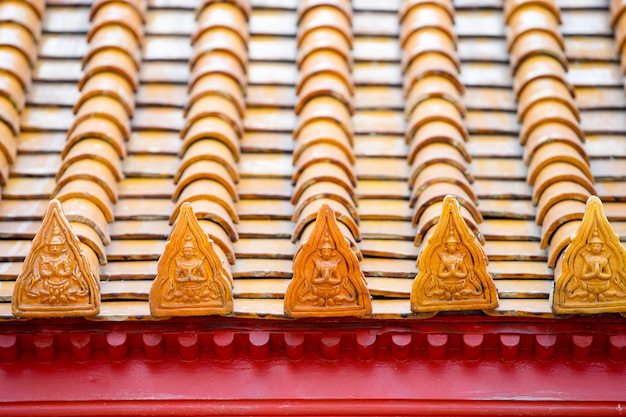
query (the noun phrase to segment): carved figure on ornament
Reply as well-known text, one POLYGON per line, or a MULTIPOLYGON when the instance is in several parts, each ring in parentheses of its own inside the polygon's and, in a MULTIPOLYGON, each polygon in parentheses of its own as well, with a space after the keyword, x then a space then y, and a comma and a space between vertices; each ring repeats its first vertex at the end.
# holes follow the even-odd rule
POLYGON ((364 316, 371 314, 371 302, 368 290, 356 256, 349 246, 349 242, 341 233, 337 225, 334 211, 329 205, 325 204, 320 207, 314 229, 309 238, 298 250, 294 258, 293 277, 288 287, 285 299, 285 315, 296 317, 364 316))
POLYGON ((553 310, 557 313, 581 313, 626 312, 626 270, 624 261, 626 252, 620 242, 618 237, 612 229, 604 213, 602 204, 599 198, 593 196, 588 199, 585 213, 579 229, 575 235, 571 237, 570 242, 557 266, 555 273, 556 278, 553 299, 553 310))
POLYGON ((215 251, 213 244, 198 222, 189 203, 185 203, 182 207, 179 218, 160 258, 157 269, 157 275, 150 291, 150 307, 152 315, 158 317, 216 315, 222 315, 231 313, 233 308, 232 289, 232 279, 215 251))
POLYGON ((445 197, 441 216, 433 234, 420 254, 418 262, 419 272, 415 279, 411 294, 411 307, 414 312, 426 312, 489 309, 495 308, 498 304, 497 292, 492 279, 486 270, 487 258, 480 244, 461 216, 458 202, 451 196, 445 197))
POLYGON ((78 237, 73 232, 69 223, 63 213, 61 204, 56 200, 51 200, 40 229, 33 241, 32 247, 25 261, 23 269, 16 282, 12 305, 14 315, 21 317, 55 317, 96 315, 99 311, 99 295, 98 282, 92 272, 85 254, 82 250, 78 237))

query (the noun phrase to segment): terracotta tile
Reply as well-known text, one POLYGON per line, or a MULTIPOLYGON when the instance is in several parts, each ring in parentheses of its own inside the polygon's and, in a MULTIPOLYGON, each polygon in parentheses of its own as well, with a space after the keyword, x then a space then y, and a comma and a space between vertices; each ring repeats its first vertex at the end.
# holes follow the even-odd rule
POLYGON ((288 179, 278 178, 243 178, 238 184, 238 192, 241 199, 281 199, 286 200, 290 198, 293 191, 293 187, 291 183, 288 179))
POLYGON ((584 134, 570 108, 559 101, 551 100, 544 100, 537 103, 528 110, 524 118, 520 132, 520 139, 521 143, 526 143, 528 137, 533 131, 542 125, 549 122, 564 124, 578 135, 581 140, 584 140, 584 134))
POLYGON ((297 11, 298 21, 299 25, 306 16, 310 12, 322 7, 327 8, 333 8, 341 12, 348 20, 352 20, 352 9, 351 2, 346 0, 305 0, 297 3, 297 11))
POLYGON ((532 81, 541 78, 552 78, 565 84, 573 94, 573 88, 569 85, 565 71, 561 64, 556 60, 547 56, 538 55, 530 57, 523 62, 519 67, 515 75, 513 83, 514 94, 518 97, 524 88, 532 81))
POLYGON ((169 199, 146 198, 145 196, 141 198, 132 198, 120 199, 114 208, 114 213, 116 220, 167 220, 169 217, 174 207, 174 203, 169 199))
POLYGON ((574 221, 569 221, 560 226, 554 233, 547 248, 548 256, 547 265, 551 268, 555 268, 562 251, 570 244, 571 238, 580 228, 581 220, 572 220, 574 221))
POLYGON ((332 28, 318 27, 308 32, 301 40, 301 44, 296 62, 297 66, 301 67, 305 59, 311 54, 320 50, 325 50, 334 52, 340 55, 347 64, 351 67, 352 63, 351 47, 349 43, 345 38, 341 32, 332 28))
POLYGON ((537 204, 540 197, 546 188, 556 183, 566 181, 571 182, 575 182, 580 185, 585 187, 589 194, 595 194, 594 184, 582 170, 576 166, 567 162, 553 162, 548 165, 539 172, 534 179, 533 198, 533 203, 537 204))
POLYGON ((505 21, 509 23, 514 14, 522 11, 529 7, 542 7, 549 11, 556 19, 557 23, 561 23, 561 16, 559 8, 554 0, 513 0, 505 3, 504 10, 505 21))
POLYGON ((354 15, 353 21, 353 30, 356 35, 361 36, 384 36, 397 38, 399 35, 398 17, 396 13, 363 11, 354 15))
POLYGON ((205 54, 198 57, 192 70, 191 76, 189 79, 188 89, 191 91, 196 83, 204 76, 208 74, 222 74, 230 77, 244 89, 247 87, 247 79, 238 60, 232 54, 219 51, 215 51, 209 54, 205 54))
POLYGON ((123 105, 129 117, 132 117, 134 113, 135 103, 133 88, 131 84, 123 77, 115 73, 109 72, 99 72, 90 77, 83 86, 80 97, 74 104, 73 110, 76 114, 84 103, 91 98, 100 95, 104 95, 113 97, 123 105))
POLYGON ((560 49, 564 49, 565 45, 562 35, 560 34, 558 16, 543 5, 535 4, 528 4, 518 8, 511 14, 507 15, 507 23, 509 27, 509 31, 507 35, 507 43, 510 50, 522 35, 526 34, 532 31, 551 36, 558 42, 560 49))
POLYGON ((471 161, 471 158, 465 147, 465 138, 455 126, 445 121, 432 121, 421 126, 417 131, 413 137, 407 136, 410 146, 407 159, 409 164, 413 164, 416 155, 422 148, 431 144, 440 143, 444 143, 454 147, 463 155, 465 160, 471 161))
POLYGON ((9 179, 9 164, 7 159, 4 153, 0 153, 0 185, 5 185, 9 179))
POLYGON ((604 86, 619 87, 623 86, 623 74, 625 69, 623 60, 621 68, 612 63, 599 62, 595 63, 585 62, 577 62, 571 61, 568 76, 569 82, 577 86, 601 87, 604 86))
POLYGON ((296 94, 299 95, 302 88, 313 77, 323 74, 327 74, 335 77, 341 80, 347 87, 352 95, 354 92, 354 82, 351 76, 348 64, 341 55, 329 50, 319 50, 308 55, 302 62, 300 68, 300 77, 296 85, 296 94))
POLYGON ((543 33, 538 33, 533 31, 520 35, 512 46, 510 52, 511 56, 510 61, 513 74, 522 62, 530 57, 537 55, 545 55, 553 58, 560 62, 566 70, 568 66, 568 60, 562 47, 553 36, 543 33))
POLYGON ((292 237, 291 242, 306 241, 309 235, 312 231, 312 223, 317 217, 317 213, 323 204, 327 204, 333 208, 340 229, 344 229, 343 235, 351 242, 353 251, 358 250, 354 243, 360 241, 361 238, 357 223, 358 219, 353 219, 349 210, 336 200, 328 199, 319 199, 312 201, 302 209, 297 220, 291 219, 296 222, 292 237))
POLYGON ((0 46, 0 69, 5 71, 16 77, 20 82, 23 89, 29 89, 31 82, 31 69, 26 56, 20 53, 14 48, 6 46, 0 46))
MULTIPOLYGON (((443 203, 443 198, 439 201, 434 202, 424 209, 419 218, 418 222, 414 213, 412 224, 417 229, 413 244, 419 247, 422 243, 427 241, 428 233, 432 226, 434 226, 438 222, 441 215, 443 203)), ((465 206, 461 205, 460 210, 462 216, 466 223, 474 233, 478 237, 480 241, 484 241, 476 224, 473 215, 469 212, 465 206)))
POLYGON ((564 10, 562 13, 563 22, 561 28, 561 32, 566 36, 573 34, 579 35, 598 36, 612 36, 609 13, 604 10, 564 10))
POLYGON ((108 25, 117 25, 122 26, 129 30, 134 36, 138 44, 143 44, 143 24, 142 17, 139 12, 128 3, 118 2, 109 2, 100 6, 91 19, 92 24, 87 34, 87 41, 91 43, 93 36, 101 29, 108 25))
POLYGON ((211 233, 211 237, 216 239, 217 246, 223 250, 230 263, 234 261, 235 257, 231 242, 235 242, 238 238, 234 225, 223 207, 213 201, 205 200, 196 200, 191 202, 192 207, 201 226, 207 233, 211 233))
POLYGON ((215 117, 205 117, 194 122, 185 133, 182 146, 178 155, 183 156, 189 147, 190 147, 196 142, 203 139, 208 138, 221 141, 231 152, 236 161, 239 161, 240 154, 238 138, 234 128, 231 123, 223 119, 215 117))
MULTIPOLYGON (((525 220, 503 219, 486 219, 481 225, 481 229, 486 239, 491 240, 524 241, 539 241, 540 229, 534 222, 525 220)), ((548 278, 544 273, 543 278, 548 278)), ((525 271, 519 271, 522 275, 525 271)), ((500 277, 493 276, 497 279, 500 277)), ((528 269, 534 269, 529 267, 528 269)))
POLYGON ((417 81, 409 91, 405 112, 409 116, 415 108, 415 107, 429 98, 443 98, 456 106, 461 115, 465 115, 466 109, 459 92, 453 83, 447 78, 436 76, 428 76, 417 81))
POLYGON ((154 107, 150 108, 138 107, 132 121, 132 128, 136 130, 153 130, 175 132, 180 131, 184 124, 184 118, 182 109, 167 107, 154 107))
POLYGON ((368 135, 355 135, 354 153, 362 157, 372 157, 379 156, 405 158, 407 154, 407 147, 403 137, 399 135, 383 135, 372 134, 368 135))
POLYGON ((400 44, 404 47, 405 43, 412 32, 423 28, 435 28, 446 33, 451 40, 455 43, 457 42, 457 37, 453 27, 453 17, 450 13, 450 9, 436 3, 417 4, 401 16, 401 23, 400 44))
POLYGON ((85 120, 96 117, 107 119, 115 123, 125 139, 129 138, 130 132, 130 122, 125 109, 119 101, 111 97, 103 96, 94 96, 85 101, 76 114, 76 119, 68 131, 68 136, 71 135, 74 129, 85 120))
POLYGON ((626 119, 622 117, 621 111, 609 110, 611 111, 596 110, 598 111, 586 111, 581 114, 581 126, 584 131, 596 134, 623 134, 626 130, 626 119))
POLYGON ((537 149, 547 143, 556 142, 562 142, 577 150, 580 155, 588 164, 589 158, 586 153, 581 140, 577 133, 564 124, 558 123, 546 123, 533 130, 529 136, 525 145, 524 157, 524 162, 528 164, 533 157, 537 149))
POLYGON ((356 194, 353 187, 351 179, 343 169, 331 163, 325 162, 321 162, 316 164, 311 165, 304 170, 298 178, 294 190, 291 200, 293 204, 297 204, 300 199, 300 197, 306 188, 318 182, 326 182, 338 184, 346 190, 351 196, 353 201, 356 201, 356 194))
POLYGON ((462 68, 460 79, 463 84, 468 87, 487 87, 485 86, 510 88, 513 82, 508 65, 493 62, 483 63, 464 62, 462 68))
POLYGON ((192 67, 199 57, 203 54, 215 51, 220 51, 232 54, 238 60, 245 72, 248 62, 248 55, 247 46, 241 38, 236 33, 231 30, 220 27, 216 27, 205 31, 195 40, 193 52, 190 60, 192 67))
POLYGON ((354 103, 351 92, 346 84, 341 78, 337 77, 333 74, 326 74, 322 73, 308 78, 299 92, 298 100, 295 107, 295 114, 299 114, 307 102, 317 97, 328 96, 335 98, 339 101, 349 110, 350 114, 355 114, 354 103))
POLYGON ((242 118, 245 114, 245 103, 241 86, 233 79, 223 74, 207 74, 199 79, 194 85, 189 93, 188 106, 192 106, 198 99, 206 95, 214 94, 224 96, 233 102, 236 106, 242 118))
MULTIPOLYGON (((226 2, 231 3, 237 6, 245 15, 247 19, 249 18, 251 13, 252 7, 250 1, 244 0, 226 0, 226 2)), ((203 0, 201 4, 200 9, 201 9, 209 5, 215 3, 219 3, 223 0, 203 0)))
POLYGON ((306 124, 315 123, 319 120, 326 120, 333 121, 339 125, 350 138, 354 136, 351 116, 348 110, 338 101, 330 97, 316 97, 306 103, 302 110, 298 121, 293 132, 293 136, 297 137, 306 124))
POLYGON ((233 4, 221 2, 217 3, 210 3, 200 10, 197 16, 197 30, 192 37, 191 41, 193 45, 199 37, 207 30, 217 27, 227 28, 239 35, 244 43, 247 44, 249 40, 248 26, 245 15, 242 10, 233 4))
POLYGON ((84 67, 95 54, 112 49, 118 50, 132 58, 136 70, 139 70, 141 59, 141 49, 132 32, 120 26, 114 26, 108 25, 99 29, 93 36, 90 41, 88 53, 83 57, 81 62, 84 67))
POLYGON ((86 119, 75 125, 74 129, 67 134, 67 140, 65 148, 61 154, 61 158, 65 158, 70 149, 80 140, 91 138, 95 138, 103 140, 110 144, 116 151, 120 158, 124 158, 126 154, 124 143, 124 138, 122 132, 116 124, 108 118, 94 117, 95 118, 86 119))
POLYGON ((300 131, 296 139, 295 149, 293 151, 293 159, 294 163, 299 159, 302 154, 311 146, 322 143, 331 145, 341 150, 346 155, 351 165, 356 161, 352 149, 351 139, 342 128, 335 123, 325 120, 321 120, 314 123, 306 124, 300 131))
POLYGON ((124 161, 124 172, 129 177, 154 178, 172 178, 178 167, 180 162, 178 158, 172 155, 129 155, 124 161))
POLYGON ((239 172, 242 177, 282 178, 286 179, 290 179, 293 171, 291 158, 289 155, 277 154, 271 154, 264 153, 260 154, 243 154, 239 166, 239 172))
MULTIPOLYGON (((67 218, 71 222, 81 223, 91 228, 97 235, 101 244, 108 245, 111 241, 108 228, 108 223, 103 213, 98 206, 89 200, 82 198, 72 198, 62 202, 63 210, 67 218)), ((85 232, 85 235, 89 234, 93 235, 93 233, 85 232)), ((94 238, 94 242, 98 242, 98 239, 94 238)))
POLYGON ((368 239, 388 239, 412 241, 415 235, 415 230, 408 221, 396 221, 374 220, 368 220, 364 221, 361 221, 359 225, 364 241, 368 239))
POLYGON ((529 83, 519 96, 518 118, 521 120, 525 119, 527 113, 532 106, 538 102, 544 100, 554 100, 566 105, 579 122, 580 116, 577 106, 572 97, 571 93, 564 84, 553 78, 540 78, 529 83))
POLYGON ((291 221, 291 217, 293 212, 293 206, 289 201, 279 200, 253 199, 248 200, 242 200, 236 204, 238 214, 242 220, 249 219, 261 220, 266 219, 291 221))
POLYGON ((605 87, 600 89, 595 87, 577 87, 575 101, 580 110, 589 110, 601 108, 626 107, 626 96, 623 88, 617 87, 609 88, 605 87))
POLYGON ((183 189, 192 182, 201 179, 208 179, 216 181, 223 185, 229 192, 233 200, 236 201, 238 197, 234 182, 227 169, 221 164, 217 162, 208 160, 200 160, 189 165, 181 175, 180 180, 178 181, 176 189, 172 197, 175 201, 178 199, 183 189))
POLYGON ((431 164, 444 164, 454 167, 465 176, 466 180, 470 183, 475 180, 468 168, 468 160, 465 159, 463 154, 456 148, 446 143, 432 143, 421 148, 414 159, 411 164, 411 174, 409 178, 409 186, 411 187, 416 178, 421 174, 421 171, 431 164))
POLYGON ((494 39, 486 38, 461 38, 457 44, 457 53, 459 58, 462 62, 471 61, 498 62, 508 62, 508 55, 506 43, 503 39, 499 38, 494 39))
POLYGON ((397 180, 393 181, 389 180, 363 179, 359 181, 357 193, 359 199, 393 199, 406 200, 409 195, 409 190, 405 181, 401 180, 397 180))
POLYGON ((474 134, 466 145, 467 150, 473 157, 482 158, 492 157, 495 158, 519 158, 522 154, 522 146, 516 136, 496 135, 478 135, 474 134))
POLYGON ((328 5, 320 5, 310 10, 302 15, 298 23, 299 27, 298 33, 296 39, 300 47, 303 38, 311 31, 321 27, 332 28, 338 31, 343 35, 351 47, 353 40, 350 18, 340 9, 334 6, 328 5))
POLYGON ((455 66, 458 72, 460 70, 460 62, 457 56, 455 46, 453 40, 444 32, 438 29, 425 28, 412 33, 408 38, 403 48, 404 52, 402 57, 401 64, 402 69, 405 73, 408 68, 417 57, 423 54, 432 53, 440 54, 448 58, 455 66))
POLYGON ((124 52, 111 48, 106 48, 91 56, 89 60, 84 67, 83 73, 78 86, 81 91, 88 79, 97 73, 105 71, 110 71, 121 76, 130 83, 136 92, 139 82, 135 64, 132 58, 124 52))
POLYGON ((227 262, 223 264, 226 270, 230 270, 229 265, 234 265, 236 262, 236 257, 232 243, 232 237, 227 234, 226 230, 216 223, 209 220, 199 220, 198 222, 204 231, 216 246, 214 249, 217 254, 219 259, 227 262))
POLYGON ((213 117, 220 118, 227 121, 235 130, 238 137, 242 137, 244 130, 243 125, 238 110, 232 101, 222 96, 214 95, 205 95, 194 102, 191 106, 187 115, 185 123, 180 133, 181 138, 184 138, 190 128, 196 121, 209 117, 213 117))
POLYGON ((36 10, 28 5, 25 1, 24 3, 18 2, 5 2, 0 5, 0 22, 10 22, 18 24, 22 26, 29 31, 35 42, 39 41, 41 34, 41 22, 40 17, 36 10))
POLYGON ((113 203, 106 191, 101 185, 92 181, 85 179, 75 179, 68 182, 54 194, 54 198, 58 199, 61 202, 72 199, 83 199, 88 200, 99 208, 107 222, 114 222, 113 209, 113 203))
POLYGON ((0 121, 10 128, 12 135, 18 135, 20 132, 20 115, 17 110, 12 104, 7 97, 0 96, 0 121))
POLYGON ((129 198, 138 198, 142 197, 153 198, 170 198, 175 188, 171 178, 128 178, 118 183, 118 196, 120 199, 129 198))
POLYGON ((122 180, 124 175, 122 171, 122 165, 120 157, 116 150, 106 141, 94 138, 80 140, 71 147, 63 159, 63 163, 59 169, 58 175, 62 175, 65 170, 72 164, 77 161, 84 160, 92 160, 97 161, 107 167, 118 181, 122 180))
POLYGON ((356 207, 356 203, 353 196, 344 188, 338 184, 327 182, 319 182, 311 185, 303 191, 294 210, 292 220, 297 221, 300 217, 307 206, 314 201, 322 199, 329 200, 335 200, 348 210, 352 218, 358 220, 359 216, 356 207))
POLYGON ((35 65, 37 58, 38 49, 37 44, 30 31, 21 25, 7 22, 7 23, 0 23, 0 46, 3 47, 14 48, 26 57, 31 67, 35 65))
POLYGON ((441 98, 431 98, 420 103, 412 112, 407 123, 407 135, 410 139, 423 126, 430 122, 437 121, 443 121, 452 125, 461 133, 463 137, 467 139, 469 135, 460 114, 455 106, 448 101, 441 98))
MULTIPOLYGON (((287 10, 281 10, 277 8, 266 10, 256 9, 256 6, 254 12, 251 14, 249 24, 250 32, 256 35, 264 35, 279 36, 294 37, 297 30, 297 16, 291 7, 287 10)), ((284 4, 282 8, 284 9, 284 4)))
POLYGON ((409 203, 410 207, 414 207, 417 200, 426 189, 431 186, 438 183, 448 183, 453 184, 461 188, 472 200, 476 204, 478 204, 478 200, 465 174, 456 167, 445 163, 433 163, 422 169, 410 179, 414 180, 410 186, 412 190, 409 203))
MULTIPOLYGON (((405 0, 400 2, 398 12, 401 22, 403 22, 409 12, 411 12, 414 8, 419 7, 423 7, 424 2, 420 0, 405 0)), ((444 9, 450 17, 453 20, 455 15, 453 2, 449 0, 434 0, 436 1, 428 2, 444 9)))
POLYGON ((187 148, 181 163, 174 178, 174 182, 177 182, 181 175, 188 166, 200 160, 211 160, 219 163, 226 168, 230 176, 236 184, 239 180, 239 174, 237 170, 237 164, 229 148, 223 142, 209 139, 208 138, 195 142, 187 148))
POLYGON ((533 184, 539 172, 551 163, 558 162, 567 162, 579 168, 586 175, 589 180, 593 181, 593 176, 588 164, 575 149, 563 143, 553 142, 540 147, 536 152, 530 163, 528 171, 528 180, 529 184, 533 184))
POLYGON ((459 72, 454 62, 444 55, 432 52, 434 53, 425 53, 418 56, 413 60, 406 71, 405 75, 403 89, 406 97, 410 90, 416 82, 430 75, 436 75, 444 77, 454 84, 457 90, 462 93, 464 92, 464 87, 459 78, 459 72))
POLYGON ((21 112, 24 108, 26 99, 25 92, 18 78, 11 73, 5 72, 0 78, 0 94, 8 99, 18 112, 21 112))
POLYGON ((585 203, 580 201, 572 200, 562 200, 551 207, 546 214, 542 226, 542 231, 541 248, 546 249, 557 229, 567 222, 575 220, 581 220, 584 213, 585 203))
POLYGON ((426 208, 435 203, 442 201, 446 195, 454 195, 462 206, 469 211, 476 223, 482 223, 482 216, 472 201, 472 198, 458 185, 450 183, 439 182, 432 184, 421 192, 416 201, 416 208, 413 216, 412 223, 415 227, 417 225, 426 208))
POLYGON ((610 10, 611 16, 611 23, 613 26, 616 22, 622 15, 626 7, 626 6, 622 1, 618 0, 611 0, 609 3, 610 10))
POLYGON ((353 67, 353 75, 355 83, 361 85, 376 86, 397 85, 401 84, 403 79, 400 68, 398 65, 382 62, 374 66, 368 63, 363 63, 357 62, 353 67))
MULTIPOLYGON (((2 195, 3 199, 21 199, 19 198, 47 200, 51 194, 55 186, 55 182, 53 178, 39 178, 17 177, 13 177, 8 179, 2 190, 2 195)), ((31 237, 34 237, 34 233, 31 237)))
POLYGON ((273 239, 254 240, 244 239, 240 239, 235 246, 236 254, 238 259, 262 258, 269 259, 287 259, 291 260, 295 250, 295 246, 289 241, 273 239))
POLYGON ((165 242, 161 240, 120 240, 114 241, 107 248, 107 259, 110 261, 140 261, 157 260, 162 252, 165 242))
POLYGON ((351 162, 346 154, 340 148, 328 143, 319 143, 306 148, 295 162, 294 171, 292 178, 292 183, 297 183, 300 176, 307 168, 313 165, 321 163, 330 163, 342 169, 346 174, 350 180, 353 186, 356 186, 356 177, 351 162))
POLYGON ((596 37, 574 36, 570 36, 565 41, 566 46, 565 50, 567 56, 570 61, 589 59, 600 61, 605 61, 614 59, 615 55, 615 42, 611 39, 596 37))
POLYGON ((564 181, 560 181, 554 183, 546 188, 541 194, 537 206, 537 212, 536 221, 539 225, 543 224, 544 219, 548 211, 556 204, 561 201, 568 200, 572 200, 586 202, 590 194, 588 190, 577 182, 564 181))
POLYGON ((125 3, 133 7, 139 14, 144 22, 147 10, 147 2, 140 0, 95 0, 92 5, 90 12, 89 19, 92 20, 96 17, 96 15, 102 7, 110 3, 125 3))
POLYGON ((114 176, 107 166, 98 161, 87 159, 83 159, 74 162, 65 169, 62 174, 57 177, 57 185, 55 190, 55 194, 66 184, 77 179, 83 179, 92 181, 100 185, 106 192, 112 202, 117 202, 117 182, 114 176))

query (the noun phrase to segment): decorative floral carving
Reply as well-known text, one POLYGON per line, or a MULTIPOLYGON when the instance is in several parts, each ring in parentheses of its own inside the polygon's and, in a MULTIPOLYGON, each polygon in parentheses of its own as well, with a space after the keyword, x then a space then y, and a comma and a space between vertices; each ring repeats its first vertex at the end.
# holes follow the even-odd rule
POLYGON ((626 311, 626 251, 621 244, 618 236, 613 230, 604 213, 602 203, 598 197, 590 196, 587 202, 585 213, 578 231, 571 238, 570 243, 564 251, 562 261, 555 272, 556 277, 553 298, 553 309, 555 313, 563 314, 582 313, 587 314, 626 311))
POLYGON ((86 256, 82 249, 78 238, 73 231, 63 212, 60 202, 56 199, 50 201, 41 226, 33 241, 31 249, 25 260, 21 274, 17 278, 12 300, 13 315, 20 317, 48 317, 91 316, 99 314, 100 297, 98 281, 91 270, 86 256))
POLYGON ((426 312, 493 309, 498 306, 497 292, 492 279, 486 269, 488 261, 482 247, 461 216, 458 201, 452 196, 445 196, 441 216, 434 232, 419 257, 419 272, 414 281, 411 294, 411 309, 415 312, 426 312))
POLYGON ((159 260, 158 265, 157 275, 150 291, 150 306, 151 314, 157 317, 219 315, 230 314, 233 308, 232 287, 232 279, 222 263, 214 249, 213 244, 198 222, 189 203, 185 203, 182 207, 178 220, 159 260))
POLYGON ((348 240, 342 235, 337 225, 334 210, 325 203, 319 209, 315 226, 308 240, 304 242, 295 255, 293 266, 293 276, 286 293, 284 309, 286 315, 293 317, 325 317, 348 316, 365 316, 371 314, 371 303, 368 289, 356 255, 350 248, 348 240))

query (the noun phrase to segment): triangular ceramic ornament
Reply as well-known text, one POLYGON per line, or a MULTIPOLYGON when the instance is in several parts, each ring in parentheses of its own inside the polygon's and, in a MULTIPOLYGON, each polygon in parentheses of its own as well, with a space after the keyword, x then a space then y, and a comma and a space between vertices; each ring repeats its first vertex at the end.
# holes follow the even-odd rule
POLYGON ((314 317, 365 316, 370 315, 372 310, 369 292, 356 255, 350 248, 349 242, 342 234, 336 222, 334 210, 327 204, 323 204, 319 210, 314 228, 308 240, 304 242, 294 256, 293 269, 293 276, 286 293, 284 307, 285 314, 290 317, 314 317))
POLYGON ((223 315, 229 314, 233 311, 232 279, 219 258, 213 246, 213 242, 202 229, 189 203, 184 203, 171 235, 158 262, 157 275, 151 287, 149 302, 151 314, 156 317, 223 315))
POLYGON ((591 314, 617 312, 626 312, 626 251, 621 244, 618 235, 614 232, 605 215, 601 200, 595 196, 590 196, 587 202, 585 214, 578 230, 571 238, 555 271, 555 283, 552 304, 553 311, 558 314, 591 314))
POLYGON ((488 310, 498 306, 498 299, 496 287, 486 268, 488 262, 485 252, 475 236, 465 222, 461 215, 458 201, 452 196, 448 195, 444 199, 441 216, 434 232, 419 256, 419 271, 413 283, 411 294, 411 310, 418 313, 427 312, 473 310, 488 310))
POLYGON ((12 303, 13 314, 18 317, 58 317, 93 316, 99 314, 100 304, 99 282, 92 272, 87 258, 81 247, 79 240, 65 216, 60 202, 55 199, 50 201, 41 226, 34 239, 14 288, 12 303))

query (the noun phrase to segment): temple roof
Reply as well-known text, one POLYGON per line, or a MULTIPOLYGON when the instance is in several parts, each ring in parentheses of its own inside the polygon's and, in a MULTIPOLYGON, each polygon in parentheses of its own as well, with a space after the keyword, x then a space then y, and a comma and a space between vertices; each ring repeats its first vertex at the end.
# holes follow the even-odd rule
POLYGON ((407 319, 418 317, 411 311, 410 292, 418 271, 417 260, 439 220, 445 196, 456 195, 462 215, 483 248, 499 299, 498 308, 462 314, 553 318, 551 295, 561 254, 580 227, 588 197, 598 195, 613 231, 626 240, 626 99, 623 77, 626 66, 626 6, 621 1, 596 0, 520 1, 468 0, 422 2, 391 0, 316 1, 276 0, 207 1, 177 0, 126 1, 34 0, 0 3, 0 175, 2 179, 0 213, 0 319, 15 320, 11 307, 14 288, 51 199, 58 199, 100 283, 100 312, 92 320, 153 320, 148 300, 159 262, 184 202, 189 202, 233 280, 233 317, 284 318, 284 298, 293 273, 293 256, 312 231, 316 214, 323 201, 333 205, 340 229, 357 255, 372 301, 371 319, 407 319))

